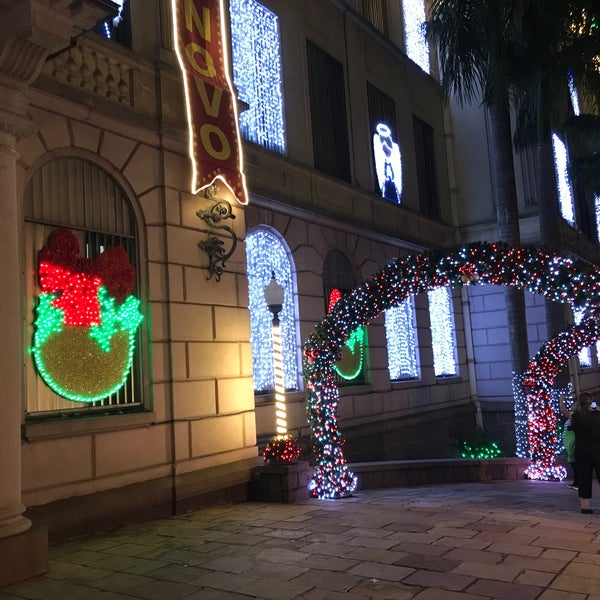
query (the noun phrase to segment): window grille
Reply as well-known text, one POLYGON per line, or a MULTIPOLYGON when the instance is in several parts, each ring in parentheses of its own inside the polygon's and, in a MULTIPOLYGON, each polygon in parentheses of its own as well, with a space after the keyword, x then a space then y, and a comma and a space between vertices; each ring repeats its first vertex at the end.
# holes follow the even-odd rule
POLYGON ((413 115, 413 126, 415 146, 415 151, 417 171, 417 178, 420 212, 426 216, 435 219, 440 219, 440 213, 435 158, 433 128, 422 120, 413 115))
POLYGON ((403 182, 402 177, 402 160, 400 147, 397 142, 396 131, 396 109, 394 100, 367 81, 367 94, 371 141, 373 145, 373 154, 374 191, 386 199, 396 203, 401 203, 403 182))
POLYGON ((386 0, 361 0, 360 5, 361 13, 365 20, 369 23, 383 35, 388 38, 388 24, 387 15, 386 0))
POLYGON ((311 42, 307 40, 307 57, 314 163, 315 169, 347 181, 351 180, 350 165, 350 159, 343 65, 311 42))
MULTIPOLYGON (((33 324, 35 304, 40 291, 37 282, 38 254, 52 232, 62 227, 75 231, 79 239, 82 256, 95 259, 106 247, 121 245, 125 248, 131 265, 139 272, 139 263, 136 221, 126 196, 118 184, 103 170, 89 161, 76 158, 60 158, 46 163, 34 174, 27 187, 24 200, 24 243, 27 268, 26 293, 28 301, 26 343, 31 345, 33 337, 33 324)), ((46 416, 58 413, 78 415, 82 413, 127 410, 143 405, 142 327, 138 328, 134 357, 126 382, 116 393, 95 402, 72 402, 55 393, 38 375, 30 354, 27 358, 25 372, 27 416, 46 416)), ((134 294, 140 298, 139 276, 134 294)))

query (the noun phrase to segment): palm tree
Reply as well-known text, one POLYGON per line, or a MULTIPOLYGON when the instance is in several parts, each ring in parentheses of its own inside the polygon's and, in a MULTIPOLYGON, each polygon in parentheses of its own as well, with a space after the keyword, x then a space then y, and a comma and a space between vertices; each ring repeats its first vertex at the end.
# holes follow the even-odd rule
MULTIPOLYGON (((510 112, 510 96, 512 85, 513 42, 517 35, 513 25, 518 21, 519 2, 507 0, 434 0, 426 26, 427 38, 436 45, 439 55, 443 89, 447 98, 453 93, 459 104, 481 102, 486 109, 489 127, 492 176, 492 185, 499 239, 510 245, 520 245, 519 215, 515 180, 510 112)), ((519 373, 525 372, 529 359, 524 293, 520 290, 510 287, 505 290, 505 300, 508 317, 508 327, 513 371, 519 373)))
MULTIPOLYGON (((552 135, 561 129, 572 113, 568 82, 569 74, 586 90, 598 90, 598 52, 600 40, 597 3, 590 0, 523 0, 520 24, 517 24, 518 37, 514 39, 513 70, 513 90, 517 116, 515 143, 518 148, 531 144, 536 144, 538 160, 537 164, 540 234, 542 244, 553 250, 560 250, 560 216, 554 168, 552 135)), ((565 328, 564 308, 561 304, 546 303, 546 319, 549 336, 554 336, 565 328)), ((566 372, 556 385, 563 386, 567 383, 566 372)), ((571 134, 571 147, 575 140, 571 134)))

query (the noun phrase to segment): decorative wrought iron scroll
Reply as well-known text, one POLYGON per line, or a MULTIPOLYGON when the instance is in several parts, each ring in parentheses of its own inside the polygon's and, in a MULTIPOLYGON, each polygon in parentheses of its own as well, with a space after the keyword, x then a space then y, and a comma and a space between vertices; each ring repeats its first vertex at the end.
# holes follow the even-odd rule
MULTIPOLYGON (((232 206, 228 201, 220 199, 216 199, 213 205, 207 210, 197 210, 196 215, 214 229, 222 230, 227 233, 230 238, 231 244, 229 251, 225 252, 225 245, 222 239, 214 235, 210 236, 207 240, 199 241, 198 246, 208 254, 209 260, 208 269, 209 273, 207 280, 214 276, 217 281, 220 281, 227 260, 231 257, 235 250, 237 245, 237 236, 231 227, 220 223, 228 219, 235 219, 236 217, 232 212, 232 206)), ((214 199, 215 191, 209 189, 205 190, 207 199, 214 199)))

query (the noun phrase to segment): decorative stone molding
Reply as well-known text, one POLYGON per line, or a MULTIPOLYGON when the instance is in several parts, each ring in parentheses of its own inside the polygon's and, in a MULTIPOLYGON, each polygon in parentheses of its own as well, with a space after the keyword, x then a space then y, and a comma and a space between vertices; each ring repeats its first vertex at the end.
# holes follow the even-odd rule
POLYGON ((72 86, 130 106, 133 104, 131 85, 133 72, 132 67, 124 62, 115 54, 110 55, 102 50, 98 45, 80 39, 76 46, 52 58, 44 67, 44 72, 61 82, 72 86))

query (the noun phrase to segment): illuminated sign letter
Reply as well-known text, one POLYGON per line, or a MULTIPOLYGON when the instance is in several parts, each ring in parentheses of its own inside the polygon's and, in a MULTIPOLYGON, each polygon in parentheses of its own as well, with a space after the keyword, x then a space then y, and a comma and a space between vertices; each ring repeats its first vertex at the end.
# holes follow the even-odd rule
POLYGON ((192 164, 192 193, 196 193, 213 184, 218 179, 224 183, 241 204, 247 204, 247 195, 243 171, 243 164, 235 97, 227 69, 229 63, 226 53, 228 43, 223 22, 223 0, 171 0, 174 28, 175 48, 183 76, 189 132, 189 151, 192 164))

